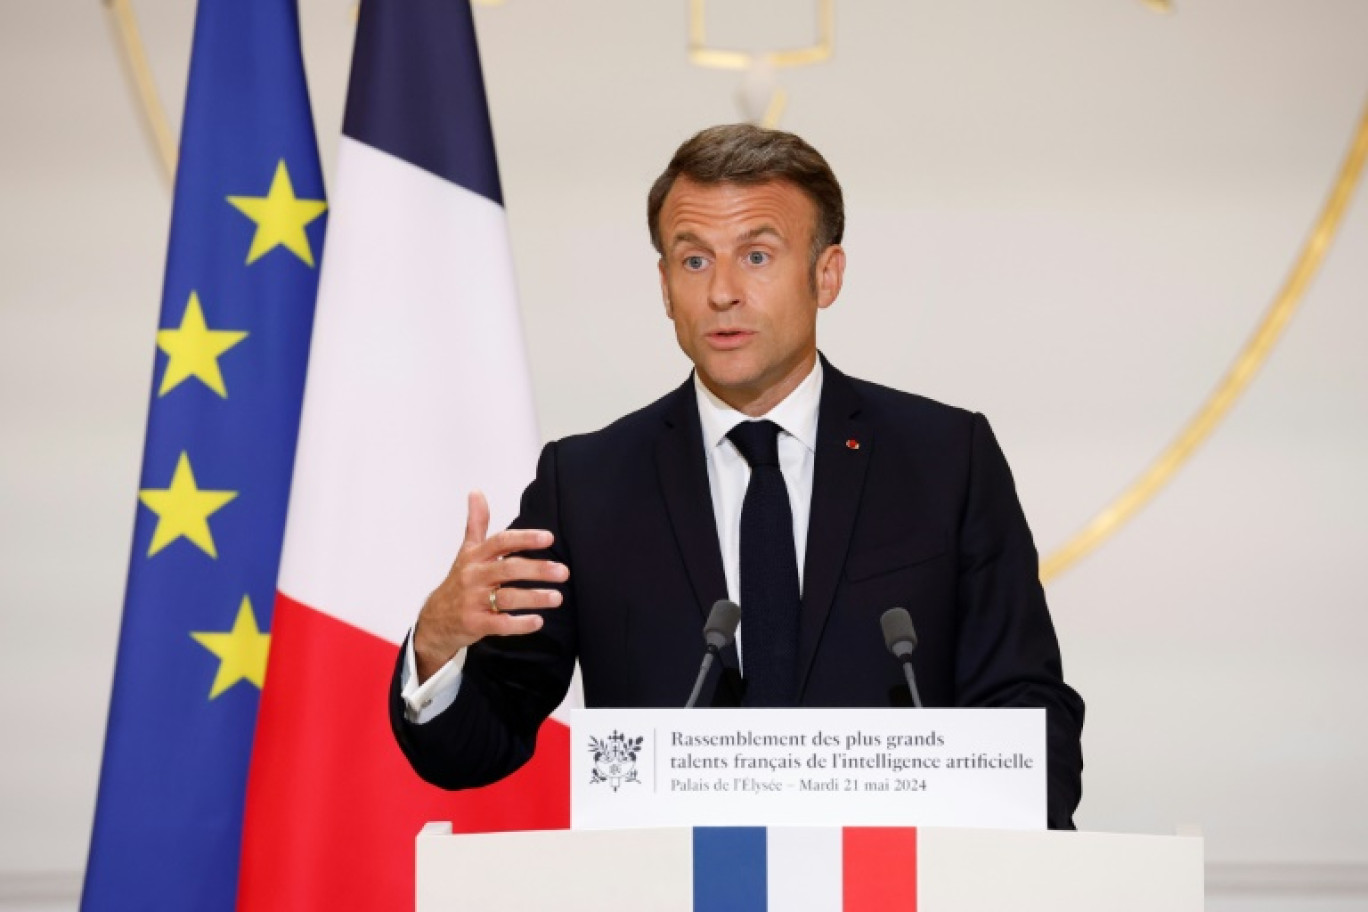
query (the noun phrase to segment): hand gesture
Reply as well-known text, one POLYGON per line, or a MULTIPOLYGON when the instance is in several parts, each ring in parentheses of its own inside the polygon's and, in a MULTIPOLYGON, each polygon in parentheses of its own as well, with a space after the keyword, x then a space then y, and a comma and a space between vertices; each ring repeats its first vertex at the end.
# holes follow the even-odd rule
POLYGON ((479 491, 469 494, 465 538, 446 578, 429 596, 421 612, 413 635, 419 681, 426 680, 459 651, 487 636, 512 636, 529 634, 541 629, 544 620, 538 615, 509 615, 512 610, 557 608, 562 602, 562 594, 554 589, 500 588, 514 582, 564 583, 569 577, 568 567, 553 561, 510 556, 519 552, 540 550, 550 547, 554 536, 546 530, 510 529, 488 536, 490 516, 486 498, 479 491))

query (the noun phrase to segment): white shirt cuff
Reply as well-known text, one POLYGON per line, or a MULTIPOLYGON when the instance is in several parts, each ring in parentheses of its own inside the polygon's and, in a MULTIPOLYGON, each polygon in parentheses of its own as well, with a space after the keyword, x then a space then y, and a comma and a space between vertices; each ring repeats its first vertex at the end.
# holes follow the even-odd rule
POLYGON ((413 633, 411 629, 406 642, 404 665, 401 686, 401 695, 406 704, 405 715, 408 721, 415 724, 424 724, 445 711, 454 701, 459 691, 462 679, 462 671, 466 656, 466 649, 462 649, 427 680, 419 684, 413 642, 413 633))

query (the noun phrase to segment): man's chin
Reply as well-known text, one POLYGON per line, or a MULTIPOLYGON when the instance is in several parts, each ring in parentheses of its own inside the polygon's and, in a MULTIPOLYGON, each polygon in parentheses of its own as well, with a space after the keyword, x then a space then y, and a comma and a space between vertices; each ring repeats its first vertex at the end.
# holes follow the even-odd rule
POLYGON ((719 397, 728 398, 734 395, 748 395, 753 393, 761 386, 758 372, 744 369, 738 364, 695 363, 696 368, 703 383, 719 397))
POLYGON ((725 390, 741 392, 761 385, 763 372, 750 362, 750 358, 738 357, 733 354, 724 354, 720 357, 714 355, 694 362, 695 367, 709 390, 718 391, 725 390))

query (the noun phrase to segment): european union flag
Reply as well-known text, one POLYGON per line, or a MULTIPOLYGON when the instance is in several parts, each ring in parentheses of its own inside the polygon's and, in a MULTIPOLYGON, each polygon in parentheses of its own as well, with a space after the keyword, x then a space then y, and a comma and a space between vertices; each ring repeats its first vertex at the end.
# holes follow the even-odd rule
POLYGON ((295 0, 200 0, 197 14, 135 531, 83 909, 233 909, 235 902, 244 796, 258 700, 266 669, 270 626, 311 330, 326 207, 301 56, 295 0))

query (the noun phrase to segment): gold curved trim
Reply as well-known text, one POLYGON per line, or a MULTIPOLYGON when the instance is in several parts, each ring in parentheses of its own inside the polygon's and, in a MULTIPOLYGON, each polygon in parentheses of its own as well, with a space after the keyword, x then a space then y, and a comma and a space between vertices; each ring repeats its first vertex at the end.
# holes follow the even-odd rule
MULTIPOLYGON (((756 62, 756 54, 708 47, 706 36, 706 0, 689 0, 688 59, 697 66, 721 69, 747 69, 756 62)), ((835 0, 818 0, 818 39, 816 43, 805 47, 766 52, 759 57, 775 68, 803 66, 824 61, 830 58, 834 51, 835 13, 835 0)))
POLYGON ((1317 272, 1335 236, 1361 176, 1368 153, 1368 107, 1366 103, 1352 143, 1316 223, 1290 273, 1256 329, 1213 392, 1175 438, 1131 485, 1099 512, 1068 542, 1041 562, 1041 582, 1049 582, 1101 544, 1151 500, 1208 437, 1249 384, 1274 347, 1317 272))
POLYGON ((125 61, 140 103, 145 127, 149 130, 153 144, 159 156, 168 185, 173 186, 177 163, 177 143, 159 96, 130 0, 102 0, 113 17, 125 61))

